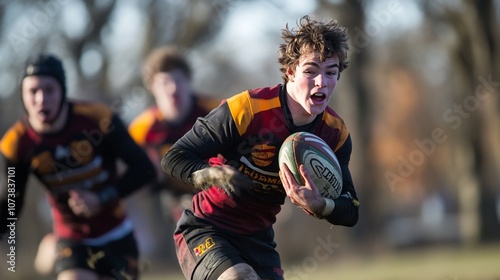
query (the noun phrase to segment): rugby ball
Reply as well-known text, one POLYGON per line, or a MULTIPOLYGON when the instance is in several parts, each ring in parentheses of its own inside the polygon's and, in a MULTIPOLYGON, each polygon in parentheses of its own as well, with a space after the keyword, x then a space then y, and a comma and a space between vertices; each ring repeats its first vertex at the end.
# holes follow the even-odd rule
POLYGON ((341 169, 337 158, 332 150, 323 139, 311 133, 305 132, 297 132, 287 137, 283 143, 280 149, 278 158, 280 166, 284 163, 289 169, 297 182, 303 186, 304 180, 299 170, 299 166, 303 164, 309 175, 323 197, 334 199, 341 194, 343 182, 341 169))

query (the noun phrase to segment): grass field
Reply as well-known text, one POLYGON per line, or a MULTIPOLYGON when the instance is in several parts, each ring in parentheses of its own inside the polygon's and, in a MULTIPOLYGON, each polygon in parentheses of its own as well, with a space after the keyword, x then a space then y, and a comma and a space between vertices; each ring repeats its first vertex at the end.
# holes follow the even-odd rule
MULTIPOLYGON (((340 253, 334 257, 321 261, 312 261, 312 258, 305 257, 301 262, 284 265, 286 280, 334 280, 338 279, 357 280, 459 280, 500 280, 500 244, 472 248, 451 248, 435 247, 430 249, 406 250, 402 252, 390 252, 366 255, 340 253)), ((142 275, 141 280, 183 280, 180 270, 175 262, 166 264, 160 263, 153 265, 142 275)), ((50 280, 54 278, 43 278, 35 274, 30 263, 27 259, 19 262, 15 273, 11 273, 5 270, 0 270, 0 279, 16 280, 21 279, 39 279, 50 280)))
MULTIPOLYGON (((285 267, 285 280, 330 280, 334 279, 363 280, 410 280, 414 279, 423 280, 486 280, 500 279, 500 245, 492 245, 473 249, 457 248, 440 248, 408 251, 396 253, 389 253, 367 257, 354 256, 347 259, 339 259, 324 262, 322 266, 316 266, 311 262, 305 262, 285 267)), ((161 273, 155 275, 146 273, 142 280, 158 280, 162 279, 177 280, 183 280, 182 275, 177 274, 161 273)))

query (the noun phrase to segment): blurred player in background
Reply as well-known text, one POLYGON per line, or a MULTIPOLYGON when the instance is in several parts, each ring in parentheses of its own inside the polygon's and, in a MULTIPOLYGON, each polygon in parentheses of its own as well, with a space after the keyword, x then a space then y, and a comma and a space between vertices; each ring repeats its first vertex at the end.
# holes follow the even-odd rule
POLYGON ((58 280, 71 279, 98 279, 105 277, 116 279, 138 279, 138 250, 131 222, 128 218, 121 200, 156 177, 156 170, 145 153, 131 138, 122 122, 107 106, 96 103, 67 101, 65 72, 61 61, 53 55, 41 54, 28 59, 21 84, 23 106, 26 112, 4 135, 0 143, 0 217, 2 234, 7 230, 7 217, 20 217, 29 174, 34 174, 45 187, 52 213, 54 232, 43 239, 37 261, 53 267, 58 280), (15 190, 6 176, 10 170, 15 170, 15 190), (124 162, 127 170, 119 174, 117 168, 118 159, 124 162), (8 203, 15 200, 15 213, 9 213, 8 203))
MULTIPOLYGON (((143 112, 133 120, 129 126, 129 133, 136 142, 145 149, 150 158, 159 171, 161 170, 160 163, 161 158, 179 138, 183 136, 192 126, 198 117, 204 116, 212 109, 218 105, 220 101, 196 93, 192 87, 192 70, 188 62, 178 49, 173 46, 164 46, 153 50, 146 59, 143 68, 143 81, 145 86, 151 93, 154 98, 155 104, 143 112)), ((150 232, 142 232, 145 236, 139 238, 145 251, 158 250, 165 254, 164 248, 158 246, 151 234, 160 233, 165 230, 171 230, 166 234, 171 234, 175 224, 185 208, 189 207, 192 196, 196 191, 192 186, 168 175, 163 172, 158 172, 159 176, 152 186, 153 199, 161 204, 162 218, 149 222, 166 228, 150 229, 150 232), (171 221, 165 226, 165 220, 171 221)), ((138 199, 146 199, 150 205, 152 197, 148 194, 144 195, 145 189, 138 199)), ((139 200, 131 203, 132 207, 140 204, 139 200)), ((141 223, 146 223, 145 218, 140 216, 141 223)), ((147 229, 148 225, 140 228, 147 229)))
POLYGON ((190 183, 201 190, 194 196, 191 209, 185 211, 179 222, 174 236, 179 263, 187 279, 283 279, 280 257, 275 248, 273 225, 286 197, 309 214, 335 225, 354 226, 357 222, 359 205, 348 166, 352 147, 350 134, 344 122, 336 112, 328 106, 341 73, 347 66, 348 37, 346 29, 334 21, 324 23, 305 16, 300 21, 297 30, 283 29, 282 36, 284 41, 279 48, 279 61, 284 83, 270 87, 248 90, 229 98, 205 117, 198 120, 191 130, 177 142, 162 159, 163 170, 186 183, 190 183), (306 130, 324 139, 335 153, 340 162, 343 178, 343 189, 340 197, 333 200, 322 197, 305 169, 300 169, 305 185, 299 185, 285 166, 278 166, 278 153, 282 143, 290 134, 306 130))

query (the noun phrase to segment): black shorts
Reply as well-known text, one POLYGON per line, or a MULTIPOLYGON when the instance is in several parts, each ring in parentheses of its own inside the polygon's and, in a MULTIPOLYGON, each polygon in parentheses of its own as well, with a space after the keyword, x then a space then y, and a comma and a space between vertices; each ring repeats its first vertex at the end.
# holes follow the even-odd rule
POLYGON ((76 241, 68 239, 59 239, 57 245, 57 257, 55 267, 56 274, 68 269, 79 268, 91 270, 101 276, 111 277, 118 280, 131 279, 138 279, 138 259, 139 255, 137 243, 132 232, 121 239, 110 242, 103 246, 88 246, 76 241))
POLYGON ((233 265, 240 263, 245 263, 251 266, 261 278, 280 280, 284 279, 278 252, 275 250, 276 244, 274 241, 274 232, 272 228, 254 234, 248 235, 236 234, 216 227, 205 220, 197 217, 189 210, 185 210, 177 225, 174 235, 177 256, 182 270, 186 279, 207 280, 217 279, 220 274, 233 265))

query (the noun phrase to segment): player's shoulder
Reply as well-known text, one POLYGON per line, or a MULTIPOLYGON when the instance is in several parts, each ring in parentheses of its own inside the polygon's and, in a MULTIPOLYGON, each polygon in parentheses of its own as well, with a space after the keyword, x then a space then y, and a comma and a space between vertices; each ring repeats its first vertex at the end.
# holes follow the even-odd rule
POLYGON ((117 122, 118 120, 121 124, 121 119, 114 117, 115 115, 111 107, 106 104, 98 102, 82 101, 73 101, 69 102, 71 107, 72 121, 75 125, 88 125, 98 127, 102 132, 106 134, 110 132, 115 129, 110 128, 116 128, 117 122))
POLYGON ((114 113, 110 106, 106 104, 100 102, 80 101, 73 101, 69 103, 71 103, 73 107, 73 112, 75 115, 79 115, 87 117, 94 119, 100 120, 104 118, 111 118, 114 113))
POLYGON ((145 141, 146 136, 154 125, 160 118, 158 109, 154 106, 145 110, 137 116, 132 120, 128 127, 128 131, 131 136, 136 142, 136 143, 143 144, 145 141))
POLYGON ((195 96, 194 94, 195 105, 202 110, 208 113, 209 112, 220 105, 221 104, 221 100, 204 94, 196 94, 195 96))
POLYGON ((327 106, 325 110, 322 118, 325 123, 329 126, 336 129, 346 129, 346 125, 344 121, 340 115, 334 110, 331 107, 327 106))
POLYGON ((248 90, 248 95, 249 93, 250 98, 259 99, 273 99, 279 97, 279 93, 281 90, 281 86, 282 85, 279 84, 269 87, 253 88, 255 89, 248 90))
POLYGON ((8 129, 0 141, 0 152, 8 159, 12 161, 17 161, 18 153, 20 152, 20 148, 24 146, 22 142, 28 141, 28 136, 27 132, 28 128, 26 123, 22 120, 18 120, 8 129))
POLYGON ((130 122, 129 129, 133 128, 138 126, 149 125, 156 121, 156 120, 160 118, 157 107, 156 106, 152 106, 143 111, 138 115, 130 122))
POLYGON ((323 125, 319 136, 325 140, 332 148, 335 151, 343 145, 348 138, 350 133, 344 121, 337 112, 334 111, 331 107, 327 107, 323 115, 322 120, 325 125, 323 125))
POLYGON ((268 87, 264 87, 248 89, 241 92, 227 99, 227 100, 248 99, 270 99, 278 97, 281 90, 281 86, 282 85, 278 84, 277 85, 268 87))
POLYGON ((272 87, 267 87, 257 88, 246 90, 238 94, 233 96, 227 100, 227 102, 232 112, 247 111, 252 114, 271 109, 280 107, 279 92, 280 94, 281 86, 277 85, 272 87))

